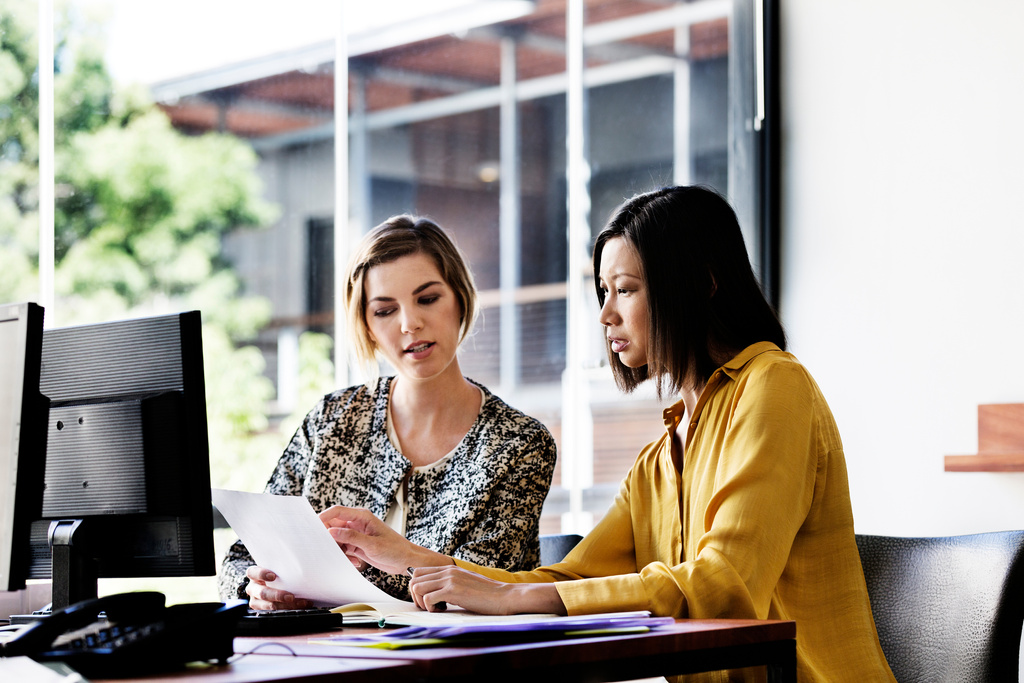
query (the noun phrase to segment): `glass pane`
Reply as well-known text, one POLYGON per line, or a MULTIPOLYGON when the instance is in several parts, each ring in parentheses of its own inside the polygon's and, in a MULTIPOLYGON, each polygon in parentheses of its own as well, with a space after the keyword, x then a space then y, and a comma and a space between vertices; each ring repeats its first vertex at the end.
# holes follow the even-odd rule
POLYGON ((35 76, 38 59, 38 2, 4 3, 0 8, 0 264, 0 302, 40 301, 38 269, 39 235, 38 131, 39 101, 38 80, 35 76))
POLYGON ((612 209, 633 194, 673 183, 709 184, 725 194, 728 190, 729 82, 728 78, 730 5, 712 1, 681 4, 616 3, 588 12, 585 36, 588 74, 595 86, 589 89, 592 226, 598 231, 612 209))
MULTIPOLYGON (((340 16, 336 0, 303 0, 275 14, 251 12, 241 0, 166 6, 109 0, 106 21, 111 85, 104 90, 102 68, 69 92, 109 94, 99 119, 72 119, 98 128, 119 116, 127 129, 151 120, 127 106, 127 81, 142 82, 178 137, 173 145, 107 143, 96 159, 118 159, 158 192, 118 199, 138 226, 171 225, 169 216, 193 216, 183 229, 207 241, 187 241, 208 270, 189 281, 189 260, 174 260, 170 269, 153 257, 117 261, 116 277, 70 268, 75 243, 98 232, 117 245, 106 208, 97 212, 97 189, 119 188, 115 164, 108 164, 104 184, 86 183, 101 166, 82 169, 82 155, 58 154, 58 281, 64 289, 64 309, 99 318, 120 309, 194 304, 224 329, 232 351, 250 354, 217 370, 245 367, 268 384, 246 393, 255 409, 243 411, 249 453, 260 451, 268 464, 245 468, 262 479, 316 393, 334 389, 325 342, 305 332, 333 334, 337 303, 334 292, 336 234, 358 235, 395 213, 428 215, 451 232, 471 263, 481 295, 481 319, 459 358, 465 374, 484 383, 511 404, 545 421, 560 442, 560 458, 573 459, 585 475, 569 483, 558 472, 543 523, 544 532, 559 531, 559 515, 567 510, 566 484, 596 519, 641 446, 660 432, 660 405, 644 390, 624 398, 610 381, 591 282, 584 285, 582 306, 589 307, 583 353, 593 444, 562 439, 562 397, 576 395, 563 382, 568 357, 567 149, 566 2, 541 0, 534 3, 388 0, 366 6, 344 3, 349 51, 346 113, 349 184, 345 194, 335 197, 334 39, 340 16), (206 145, 218 132, 243 145, 231 149, 202 167, 229 169, 226 178, 195 171, 182 176, 200 187, 186 204, 162 179, 181 163, 182 139, 206 145), (211 214, 209 188, 245 197, 242 211, 220 203, 211 214), (477 15, 516 6, 520 14, 477 15), (276 439, 273 446, 255 443, 256 436, 276 439)), ((755 165, 738 140, 749 133, 748 117, 737 109, 750 88, 734 66, 752 52, 733 15, 735 5, 747 21, 746 3, 721 0, 689 2, 585 0, 584 24, 589 230, 595 235, 614 207, 636 192, 679 182, 710 184, 728 194, 739 188, 747 207, 755 165)), ((166 234, 141 229, 137 254, 166 253, 166 234)), ((72 11, 85 18, 100 0, 76 0, 72 11)), ((65 77, 77 72, 69 59, 65 77)))
MULTIPOLYGON (((56 300, 46 317, 59 325, 199 309, 202 313, 212 485, 260 491, 295 424, 294 412, 305 412, 332 385, 328 345, 301 332, 333 329, 333 288, 322 284, 333 273, 332 232, 334 217, 333 154, 334 36, 338 23, 334 0, 297 0, 280 16, 253 11, 250 3, 227 0, 219 2, 138 3, 119 0, 74 0, 54 5, 55 56, 56 300), (307 360, 314 370, 298 376, 307 360)), ((204 579, 202 588, 169 589, 180 602, 215 598, 212 579, 204 579)), ((220 546, 235 539, 218 538, 220 546)))
MULTIPOLYGON (((616 207, 635 194, 674 184, 708 184, 727 194, 729 189, 729 135, 730 131, 729 32, 731 4, 713 1, 688 3, 636 3, 586 2, 583 34, 585 65, 587 148, 590 175, 589 184, 591 237, 596 236, 616 207)), ((579 358, 586 368, 582 387, 562 387, 579 395, 593 396, 584 422, 591 425, 592 459, 582 458, 577 467, 584 470, 574 485, 584 487, 581 512, 597 521, 605 511, 640 448, 662 433, 661 409, 672 400, 659 402, 647 386, 627 397, 617 393, 606 365, 603 333, 598 323, 592 278, 586 277, 583 306, 593 323, 586 332, 579 358)))

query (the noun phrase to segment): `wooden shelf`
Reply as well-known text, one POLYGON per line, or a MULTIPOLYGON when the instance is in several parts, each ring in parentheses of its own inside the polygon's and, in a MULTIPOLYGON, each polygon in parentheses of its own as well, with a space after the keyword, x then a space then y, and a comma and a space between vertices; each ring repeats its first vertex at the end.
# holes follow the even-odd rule
POLYGON ((945 472, 1024 472, 1024 403, 1016 404, 994 404, 978 406, 978 442, 979 451, 977 455, 953 455, 945 456, 945 472))
POLYGON ((999 454, 955 455, 945 455, 945 471, 950 472, 1024 472, 1024 453, 1001 453, 999 454))

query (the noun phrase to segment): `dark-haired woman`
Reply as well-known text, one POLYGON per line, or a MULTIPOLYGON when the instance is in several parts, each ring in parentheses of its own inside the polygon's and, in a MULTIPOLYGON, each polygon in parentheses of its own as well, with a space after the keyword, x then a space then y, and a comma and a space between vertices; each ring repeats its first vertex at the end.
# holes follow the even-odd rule
MULTIPOLYGON (((328 394, 309 412, 282 455, 265 489, 272 494, 305 496, 317 511, 338 505, 363 507, 411 544, 479 564, 515 570, 535 568, 539 563, 539 519, 556 461, 556 443, 542 423, 509 406, 484 387, 462 376, 457 351, 474 324, 477 293, 465 259, 444 231, 430 220, 403 215, 391 218, 366 235, 349 265, 345 294, 349 342, 371 372, 378 358, 386 359, 396 374, 328 394)), ((239 541, 228 551, 218 578, 222 598, 248 598, 251 608, 264 610, 307 606, 305 599, 267 585, 274 579, 273 567, 257 567, 244 546, 239 541)), ((408 599, 408 573, 385 573, 354 558, 368 580, 397 598, 408 599)))
MULTIPOLYGON (((786 351, 785 332, 754 278, 734 211, 720 195, 699 187, 674 187, 640 195, 622 205, 597 239, 592 260, 610 360, 618 385, 627 392, 648 379, 680 400, 664 412, 665 434, 640 452, 611 509, 563 562, 529 572, 512 573, 490 570, 449 558, 414 552, 358 510, 332 509, 321 515, 338 542, 387 572, 417 566, 411 589, 415 601, 428 610, 440 601, 487 613, 546 612, 577 614, 640 609, 679 618, 736 618, 796 620, 799 681, 893 681, 875 630, 855 539, 845 460, 838 430, 824 397, 806 369, 786 351)), ((757 680, 757 671, 702 674, 686 680, 757 680)))

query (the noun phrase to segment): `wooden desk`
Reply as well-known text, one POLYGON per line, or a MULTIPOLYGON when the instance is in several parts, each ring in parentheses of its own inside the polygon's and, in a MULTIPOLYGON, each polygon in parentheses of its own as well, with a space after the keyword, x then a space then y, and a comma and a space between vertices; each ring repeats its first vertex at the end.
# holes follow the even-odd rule
MULTIPOLYGON (((405 664, 413 668, 400 671, 411 681, 476 681, 486 672, 486 681, 558 680, 563 681, 618 681, 659 676, 767 665, 769 682, 796 683, 796 626, 790 621, 722 620, 678 620, 674 625, 643 634, 596 637, 488 647, 438 648, 391 651, 336 645, 310 644, 308 636, 280 638, 235 638, 235 652, 253 652, 262 659, 280 659, 285 653, 277 647, 267 648, 267 642, 278 642, 288 646, 301 659, 354 657, 405 664)), ((341 630, 329 635, 343 635, 354 631, 341 630)))
POLYGON ((300 657, 288 656, 266 657, 254 655, 235 657, 226 667, 213 664, 194 664, 178 671, 136 678, 104 679, 90 678, 91 683, 259 683, 275 681, 287 681, 291 683, 407 683, 416 679, 417 673, 412 662, 396 660, 326 657, 300 657))

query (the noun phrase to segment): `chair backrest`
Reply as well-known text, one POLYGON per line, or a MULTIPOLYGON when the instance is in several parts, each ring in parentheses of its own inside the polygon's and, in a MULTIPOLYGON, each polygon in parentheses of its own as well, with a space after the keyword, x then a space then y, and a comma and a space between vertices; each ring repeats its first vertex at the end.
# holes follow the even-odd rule
POLYGON ((540 560, 541 566, 546 566, 554 564, 561 561, 569 551, 573 549, 583 537, 578 534, 551 534, 551 535, 540 535, 540 560))
POLYGON ((1019 679, 1021 634, 1024 621, 1024 531, 1008 531, 948 537, 908 538, 860 535, 856 537, 880 643, 898 683, 932 683, 1015 682, 1019 679))

